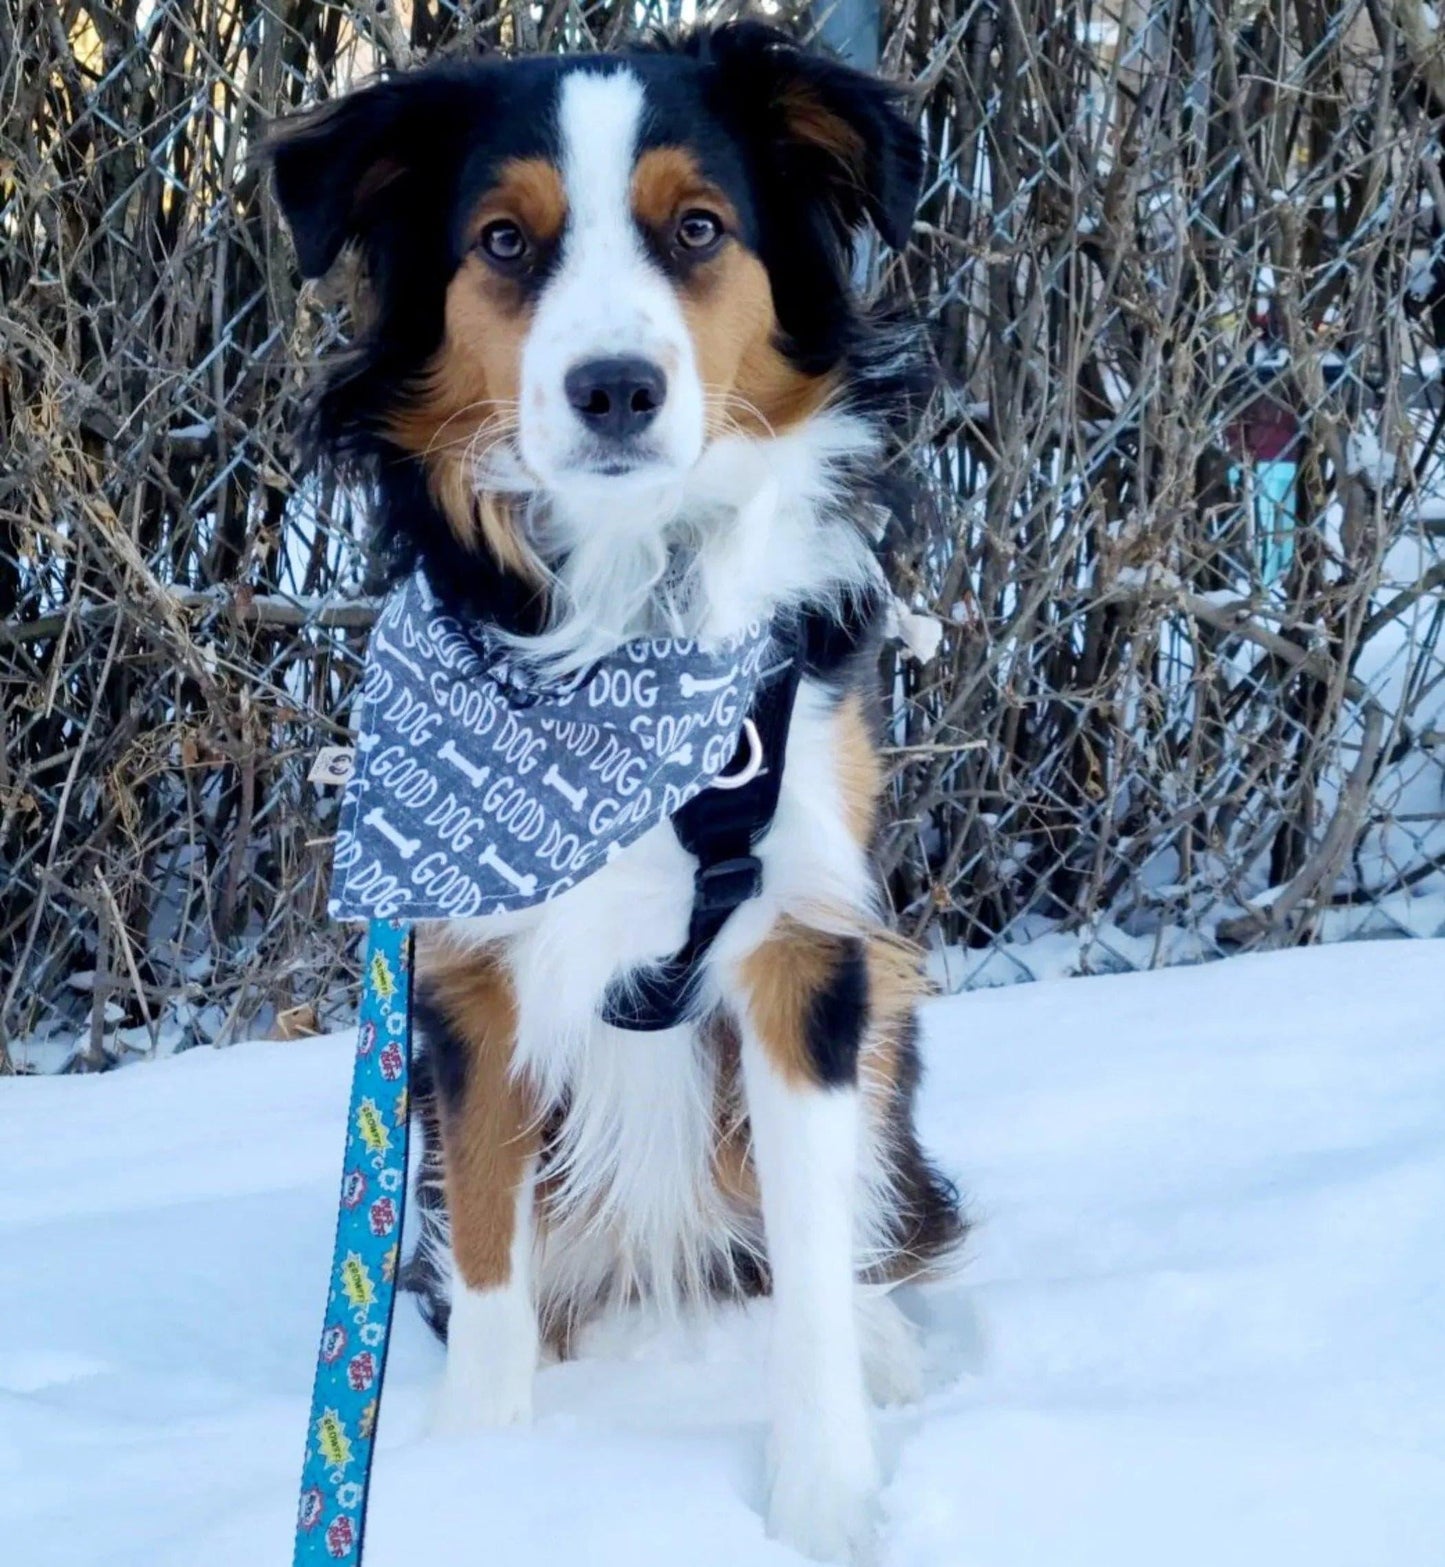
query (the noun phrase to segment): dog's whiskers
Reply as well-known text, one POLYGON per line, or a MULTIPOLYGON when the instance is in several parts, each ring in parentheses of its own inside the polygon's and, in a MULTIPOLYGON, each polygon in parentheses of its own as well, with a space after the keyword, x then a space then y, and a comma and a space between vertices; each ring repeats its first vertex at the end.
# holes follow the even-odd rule
POLYGON ((519 408, 515 399, 481 399, 473 402, 449 415, 435 430, 422 451, 423 458, 457 448, 465 449, 482 433, 494 427, 509 426, 515 429, 519 420, 519 408), (462 435, 452 438, 443 438, 443 432, 460 420, 484 408, 494 409, 481 422, 462 435))
POLYGON ((773 437, 776 432, 771 422, 755 403, 734 389, 728 388, 706 387, 704 391, 705 416, 710 424, 716 424, 720 433, 734 434, 746 438, 757 438, 759 429, 748 429, 738 416, 740 414, 754 421, 764 436, 773 437))

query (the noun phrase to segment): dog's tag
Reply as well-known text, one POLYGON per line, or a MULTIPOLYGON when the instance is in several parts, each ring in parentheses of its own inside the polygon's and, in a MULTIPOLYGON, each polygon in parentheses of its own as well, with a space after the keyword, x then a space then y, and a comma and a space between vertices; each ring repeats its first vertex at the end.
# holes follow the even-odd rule
POLYGON ((308 773, 308 781, 322 787, 344 785, 350 778, 354 767, 355 753, 353 748, 340 746, 326 746, 318 753, 308 773))

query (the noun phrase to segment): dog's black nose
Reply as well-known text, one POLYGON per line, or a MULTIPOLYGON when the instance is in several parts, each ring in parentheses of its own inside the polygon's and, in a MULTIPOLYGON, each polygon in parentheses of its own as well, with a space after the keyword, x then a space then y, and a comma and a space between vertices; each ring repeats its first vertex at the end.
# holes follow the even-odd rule
POLYGON ((585 426, 603 438, 620 441, 637 435, 652 422, 666 397, 666 377, 658 366, 637 356, 621 356, 588 360, 573 367, 565 376, 564 387, 567 399, 585 426))

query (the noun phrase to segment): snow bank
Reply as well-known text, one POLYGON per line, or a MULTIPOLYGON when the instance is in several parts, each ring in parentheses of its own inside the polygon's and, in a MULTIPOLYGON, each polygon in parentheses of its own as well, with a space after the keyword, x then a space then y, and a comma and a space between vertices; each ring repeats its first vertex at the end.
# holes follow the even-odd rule
MULTIPOLYGON (((880 1420, 890 1470, 882 1558, 891 1567, 1252 1567, 1435 1567, 1445 1528, 1445 942, 1332 947, 1197 967, 976 992, 931 1006, 924 1130, 943 1161, 965 1184, 978 1228, 964 1276, 906 1299, 927 1337, 930 1389, 922 1405, 880 1420)), ((15 1567, 276 1567, 288 1561, 293 1497, 331 1232, 349 1048, 340 1038, 197 1052, 103 1077, 0 1081, 0 1554, 15 1567)), ((619 1321, 594 1334, 583 1358, 541 1373, 536 1426, 443 1444, 422 1434, 439 1353, 405 1306, 384 1408, 368 1567, 585 1563, 590 1567, 763 1567, 797 1560, 762 1536, 760 1518, 765 1306, 679 1332, 619 1321)))

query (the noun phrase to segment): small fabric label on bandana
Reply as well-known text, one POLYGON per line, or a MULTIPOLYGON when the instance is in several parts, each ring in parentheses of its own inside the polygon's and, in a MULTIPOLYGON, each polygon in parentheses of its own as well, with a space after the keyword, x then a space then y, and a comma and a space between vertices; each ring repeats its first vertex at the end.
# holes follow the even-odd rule
POLYGON ((483 626, 464 624, 443 610, 418 572, 388 596, 370 639, 360 697, 356 764, 342 798, 329 911, 335 919, 449 919, 478 917, 530 907, 563 893, 700 792, 729 765, 757 687, 779 660, 769 628, 759 624, 716 648, 672 637, 630 642, 576 677, 548 680, 483 626))

